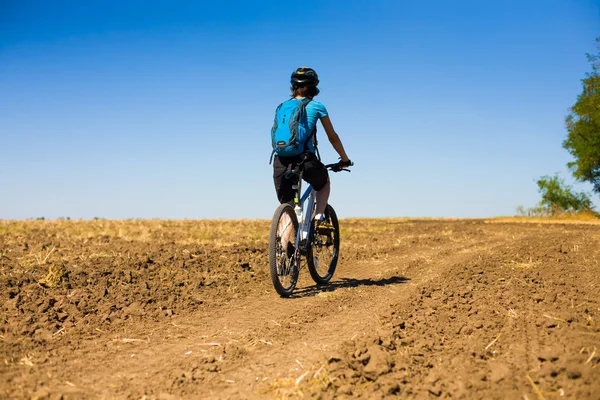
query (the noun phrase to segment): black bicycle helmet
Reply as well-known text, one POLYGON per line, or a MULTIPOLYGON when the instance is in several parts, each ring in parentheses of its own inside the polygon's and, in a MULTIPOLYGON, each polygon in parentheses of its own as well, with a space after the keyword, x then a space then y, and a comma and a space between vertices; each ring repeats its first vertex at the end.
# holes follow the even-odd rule
POLYGON ((291 85, 297 87, 313 86, 317 86, 319 82, 318 76, 316 72, 312 69, 308 67, 300 67, 293 72, 291 76, 291 85))

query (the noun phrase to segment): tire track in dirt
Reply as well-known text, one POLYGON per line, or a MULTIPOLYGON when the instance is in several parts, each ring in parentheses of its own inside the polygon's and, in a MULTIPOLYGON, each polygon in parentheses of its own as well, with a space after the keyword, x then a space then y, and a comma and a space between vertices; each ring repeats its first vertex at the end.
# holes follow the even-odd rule
POLYGON ((435 278, 418 293, 410 295, 408 301, 397 304, 389 315, 381 317, 389 333, 348 344, 328 362, 328 383, 319 387, 304 385, 303 394, 328 395, 338 398, 376 398, 399 395, 405 398, 557 398, 561 397, 595 399, 600 397, 600 361, 596 357, 600 341, 600 328, 596 320, 600 309, 600 289, 593 271, 600 270, 600 236, 592 230, 554 226, 541 242, 536 227, 525 227, 522 231, 465 263, 453 264, 447 272, 435 278))
MULTIPOLYGON (((37 341, 39 327, 24 326, 23 334, 3 327, 2 349, 35 350, 38 355, 29 358, 29 353, 4 354, 6 366, 1 372, 0 396, 28 398, 136 398, 157 399, 186 398, 260 398, 265 397, 376 398, 398 395, 405 398, 537 398, 536 387, 549 399, 562 393, 579 398, 598 398, 600 362, 600 328, 597 322, 600 317, 600 230, 597 226, 512 224, 487 224, 482 221, 374 221, 342 220, 342 260, 331 284, 323 289, 312 286, 307 270, 302 271, 299 289, 293 299, 279 299, 270 285, 261 238, 226 247, 195 244, 183 226, 195 237, 194 222, 163 222, 171 231, 141 232, 158 242, 129 243, 103 232, 93 253, 105 257, 78 270, 70 263, 83 261, 69 256, 69 247, 61 248, 64 268, 71 271, 69 286, 78 282, 73 271, 103 277, 114 269, 112 284, 101 284, 86 293, 100 293, 113 311, 83 316, 89 331, 77 331, 76 326, 27 348, 29 334, 37 341), (143 310, 140 305, 147 293, 155 293, 143 310), (40 358, 45 346, 50 349, 48 361, 40 358), (140 248, 132 256, 124 250, 140 248), (137 281, 145 276, 158 278, 137 281), (118 308, 122 298, 126 307, 118 308)), ((61 318, 65 311, 36 296, 52 293, 58 305, 66 303, 56 294, 60 288, 67 296, 80 287, 41 288, 31 284, 15 289, 4 305, 6 311, 23 313, 33 303, 44 317, 61 318)), ((11 253, 0 235, 0 254, 11 262, 24 251, 11 253)), ((58 246, 47 231, 39 230, 44 246, 58 246)), ((229 226, 217 224, 224 233, 213 240, 226 242, 229 226)), ((5 282, 15 285, 14 271, 5 282)), ((31 324, 40 324, 41 319, 28 317, 31 324)))
POLYGON ((341 264, 331 284, 324 288, 312 287, 305 269, 297 292, 292 299, 282 299, 275 295, 268 282, 257 283, 257 293, 234 301, 208 313, 174 320, 173 325, 166 330, 153 332, 152 342, 115 343, 103 359, 83 370, 75 380, 92 392, 110 397, 123 392, 162 397, 173 391, 183 396, 215 398, 259 396, 266 393, 282 396, 292 395, 298 391, 296 382, 303 374, 314 375, 326 360, 326 355, 335 351, 344 340, 348 341, 363 336, 372 336, 382 328, 379 316, 388 312, 393 304, 400 302, 439 275, 449 265, 467 261, 478 251, 490 246, 490 238, 486 236, 485 240, 462 243, 449 242, 416 252, 401 249, 387 255, 387 260, 373 260, 341 264), (165 377, 169 377, 173 387, 164 393, 165 377), (133 347, 147 347, 141 351, 133 351, 133 347), (197 392, 201 381, 202 392, 197 392))

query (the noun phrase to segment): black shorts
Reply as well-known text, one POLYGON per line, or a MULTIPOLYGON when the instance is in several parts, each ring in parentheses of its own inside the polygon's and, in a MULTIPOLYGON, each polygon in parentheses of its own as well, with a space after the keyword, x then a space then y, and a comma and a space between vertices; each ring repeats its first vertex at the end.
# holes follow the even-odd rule
POLYGON ((286 203, 292 201, 295 195, 294 190, 292 187, 295 183, 294 178, 289 179, 285 177, 285 173, 301 163, 304 157, 303 166, 304 166, 303 179, 310 184, 317 191, 322 189, 328 181, 328 172, 323 163, 320 162, 313 153, 306 153, 304 156, 284 157, 275 156, 273 163, 274 168, 273 175, 274 183, 278 198, 281 203, 286 203))

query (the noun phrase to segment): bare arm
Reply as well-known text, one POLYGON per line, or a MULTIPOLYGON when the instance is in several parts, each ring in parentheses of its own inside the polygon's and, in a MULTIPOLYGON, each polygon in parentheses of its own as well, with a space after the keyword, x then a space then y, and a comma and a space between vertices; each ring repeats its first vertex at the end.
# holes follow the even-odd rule
POLYGON ((335 131, 331 122, 329 116, 325 116, 320 119, 329 141, 335 150, 339 155, 341 157, 341 161, 345 162, 349 161, 349 159, 345 152, 343 145, 338 135, 335 131))

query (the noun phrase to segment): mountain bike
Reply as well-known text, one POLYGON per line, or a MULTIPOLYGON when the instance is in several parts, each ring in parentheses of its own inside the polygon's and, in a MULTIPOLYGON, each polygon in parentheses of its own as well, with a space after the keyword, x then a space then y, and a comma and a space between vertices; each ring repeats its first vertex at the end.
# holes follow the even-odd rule
MULTIPOLYGON (((295 189, 294 207, 287 203, 281 204, 276 210, 273 217, 270 231, 269 252, 270 275, 275 289, 280 296, 289 298, 296 286, 300 270, 307 264, 311 276, 317 285, 324 285, 328 283, 334 274, 338 262, 340 243, 339 221, 333 207, 328 204, 326 208, 324 221, 316 227, 313 219, 316 206, 316 193, 310 184, 301 196, 302 177, 303 171, 299 166, 296 170, 286 172, 285 178, 297 180, 292 189, 295 189), (305 263, 301 262, 304 257, 305 263)), ((334 172, 349 171, 338 164, 330 164, 325 166, 329 170, 334 172)))

